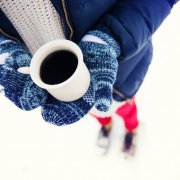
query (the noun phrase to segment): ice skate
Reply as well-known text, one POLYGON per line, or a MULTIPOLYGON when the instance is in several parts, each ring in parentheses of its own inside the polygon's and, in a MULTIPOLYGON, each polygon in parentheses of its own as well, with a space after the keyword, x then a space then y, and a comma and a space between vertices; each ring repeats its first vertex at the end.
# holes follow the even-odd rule
POLYGON ((136 147, 136 141, 137 135, 135 133, 131 132, 127 132, 124 139, 124 143, 122 151, 125 153, 125 158, 132 157, 135 155, 136 147))
POLYGON ((102 126, 100 130, 97 142, 97 150, 99 154, 105 155, 108 151, 110 144, 110 130, 107 130, 105 126, 102 126))

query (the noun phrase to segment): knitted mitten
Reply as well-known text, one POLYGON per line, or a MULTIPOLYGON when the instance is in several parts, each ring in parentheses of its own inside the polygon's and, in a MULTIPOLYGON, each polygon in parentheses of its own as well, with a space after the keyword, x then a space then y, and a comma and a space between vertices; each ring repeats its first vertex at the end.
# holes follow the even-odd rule
POLYGON ((26 67, 30 65, 31 57, 31 55, 27 48, 22 44, 15 41, 7 38, 7 37, 0 33, 0 92, 2 93, 15 104, 15 105, 24 110, 31 110, 36 108, 44 104, 46 100, 48 95, 47 91, 35 85, 31 79, 30 75, 26 74, 22 74, 17 71, 18 68, 22 67, 26 67))
POLYGON ((89 70, 91 77, 91 82, 92 82, 95 99, 95 107, 100 111, 108 111, 112 103, 112 97, 113 85, 115 81, 118 67, 118 63, 117 58, 120 54, 121 52, 119 43, 114 39, 105 33, 100 32, 102 31, 95 30, 93 31, 89 31, 82 39, 78 44, 81 49, 83 53, 84 59, 84 61, 86 65, 89 70))
POLYGON ((45 104, 42 108, 42 116, 45 121, 59 126, 73 123, 79 120, 83 117, 88 113, 95 103, 97 109, 103 111, 107 111, 112 103, 112 88, 115 81, 118 65, 117 58, 120 54, 120 47, 118 43, 112 38, 106 34, 99 31, 90 31, 86 36, 85 35, 79 44, 78 44, 82 51, 83 52, 84 60, 90 72, 91 78, 91 85, 88 90, 86 94, 81 98, 75 101, 71 102, 62 102, 56 99, 49 94, 47 100, 45 104))
POLYGON ((91 85, 88 90, 86 94, 81 98, 75 101, 71 102, 63 102, 59 101, 53 97, 49 93, 47 100, 45 104, 42 108, 42 116, 44 120, 48 122, 59 126, 73 123, 79 120, 83 117, 88 113, 95 103, 97 109, 103 111, 107 111, 112 103, 112 88, 115 81, 118 65, 117 58, 120 54, 120 47, 118 43, 112 38, 106 34, 99 31, 90 31, 86 36, 85 35, 79 44, 78 44, 82 51, 83 52, 84 60, 90 72, 91 78, 91 85))
POLYGON ((85 116, 90 110, 93 107, 94 103, 94 98, 92 90, 92 89, 91 85, 88 90, 84 96, 79 99, 75 101, 69 102, 63 102, 56 99, 52 96, 49 94, 46 102, 44 106, 42 106, 42 115, 43 119, 47 122, 58 126, 67 125, 75 122, 79 120, 85 116))

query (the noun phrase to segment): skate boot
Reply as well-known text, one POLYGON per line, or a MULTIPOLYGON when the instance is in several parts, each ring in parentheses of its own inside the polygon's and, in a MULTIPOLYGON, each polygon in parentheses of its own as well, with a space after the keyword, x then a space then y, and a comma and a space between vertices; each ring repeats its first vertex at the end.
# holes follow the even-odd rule
POLYGON ((130 155, 131 157, 134 156, 136 148, 136 134, 135 134, 131 132, 127 132, 124 139, 124 143, 122 151, 125 153, 125 158, 128 158, 130 155))
POLYGON ((108 130, 103 126, 102 126, 100 130, 97 142, 97 145, 98 153, 104 155, 107 153, 110 145, 110 140, 109 135, 110 137, 110 130, 112 129, 108 130))

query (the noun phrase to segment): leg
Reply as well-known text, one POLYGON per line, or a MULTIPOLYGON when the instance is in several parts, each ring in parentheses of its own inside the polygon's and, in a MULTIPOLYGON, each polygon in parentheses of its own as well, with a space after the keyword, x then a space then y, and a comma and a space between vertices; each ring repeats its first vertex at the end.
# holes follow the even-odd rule
POLYGON ((98 152, 99 150, 101 154, 105 155, 108 151, 108 150, 110 143, 110 139, 109 137, 112 125, 112 123, 111 112, 107 113, 104 113, 99 111, 94 107, 93 107, 89 114, 96 118, 97 120, 101 125, 100 131, 98 137, 97 142, 98 152))
POLYGON ((127 132, 135 132, 137 127, 138 127, 139 121, 138 123, 137 114, 137 107, 135 103, 134 99, 133 97, 133 101, 132 104, 130 104, 126 103, 126 104, 122 106, 117 109, 116 114, 117 114, 123 118, 127 132))
POLYGON ((109 132, 111 130, 112 124, 112 120, 111 116, 109 117, 103 117, 105 118, 94 116, 96 115, 91 114, 92 116, 96 118, 101 125, 102 126, 104 126, 109 132))
POLYGON ((112 120, 112 115, 118 107, 124 104, 124 102, 117 102, 113 101, 113 103, 109 111, 105 112, 98 111, 95 107, 93 107, 89 114, 96 118, 101 125, 101 127, 98 138, 97 144, 98 146, 101 150, 102 154, 106 154, 108 150, 110 144, 110 140, 109 136, 111 131, 113 121, 112 120))
POLYGON ((125 105, 117 109, 116 113, 123 118, 125 125, 126 129, 126 133, 124 141, 123 152, 124 152, 130 155, 134 155, 135 151, 135 146, 136 148, 135 141, 137 133, 136 130, 138 126, 139 123, 137 117, 137 108, 135 102, 133 97, 133 103, 131 104, 126 103, 125 105))

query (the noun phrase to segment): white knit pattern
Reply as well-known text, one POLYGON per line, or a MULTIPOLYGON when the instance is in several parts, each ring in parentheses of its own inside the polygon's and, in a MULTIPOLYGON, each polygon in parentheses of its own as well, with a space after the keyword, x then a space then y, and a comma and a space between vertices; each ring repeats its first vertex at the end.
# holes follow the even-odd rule
POLYGON ((92 88, 89 88, 85 95, 83 96, 83 100, 91 105, 94 103, 94 98, 93 100, 91 94, 93 93, 92 90, 92 88))
POLYGON ((7 53, 0 54, 0 65, 5 64, 5 62, 7 58, 9 55, 8 51, 7 53))
POLYGON ((4 88, 4 87, 0 85, 0 94, 5 95, 4 88))
POLYGON ((50 0, 0 0, 0 8, 12 23, 26 44, 32 54, 34 54, 41 46, 50 41, 57 39, 65 39, 65 35, 64 26, 62 20, 52 4, 50 0))
POLYGON ((98 43, 107 45, 107 43, 101 39, 95 36, 91 35, 87 35, 83 36, 83 37, 81 41, 95 42, 98 43))

